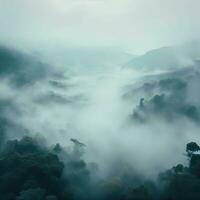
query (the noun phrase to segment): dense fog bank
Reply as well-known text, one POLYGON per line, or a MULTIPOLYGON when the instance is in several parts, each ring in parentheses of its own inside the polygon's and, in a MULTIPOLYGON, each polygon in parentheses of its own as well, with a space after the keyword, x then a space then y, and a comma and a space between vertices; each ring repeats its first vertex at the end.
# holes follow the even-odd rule
POLYGON ((198 199, 199 194, 194 188, 199 187, 199 164, 198 147, 185 150, 186 144, 192 141, 199 143, 199 128, 200 115, 199 90, 200 76, 198 54, 198 47, 195 52, 190 49, 182 54, 178 46, 178 58, 184 57, 178 65, 173 59, 177 54, 172 56, 161 49, 157 49, 158 54, 146 53, 142 61, 142 56, 131 58, 130 54, 114 51, 98 50, 85 49, 85 51, 76 50, 56 51, 49 51, 38 54, 1 46, 0 51, 0 143, 1 147, 0 160, 0 183, 1 199, 42 199, 128 199, 198 199), (166 66, 159 66, 160 61, 165 58, 172 59, 166 66), (146 55, 152 61, 150 67, 146 66, 146 55), (188 197, 182 194, 186 186, 188 190, 188 197), (162 55, 158 63, 158 55, 162 55), (191 61, 183 64, 183 60, 191 61), (81 58, 77 63, 77 57, 81 58), (53 53, 58 55, 53 57, 53 53))

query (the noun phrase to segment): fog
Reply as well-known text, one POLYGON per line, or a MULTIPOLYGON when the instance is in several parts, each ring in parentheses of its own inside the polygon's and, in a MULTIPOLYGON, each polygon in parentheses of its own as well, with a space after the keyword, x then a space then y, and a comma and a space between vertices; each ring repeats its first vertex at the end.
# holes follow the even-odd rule
POLYGON ((198 143, 200 139, 200 100, 199 92, 200 76, 200 39, 199 8, 200 4, 199 0, 151 0, 147 1, 143 0, 38 0, 33 1, 21 0, 0 0, 0 161, 0 199, 5 200, 34 200, 63 200, 67 199, 80 200, 123 200, 130 200, 141 199, 148 200, 157 199, 161 200, 172 199, 177 192, 177 199, 187 200, 196 195, 198 200, 200 195, 192 190, 199 187, 200 173, 200 159, 198 143), (181 191, 177 190, 178 186, 173 185, 179 179, 181 191), (188 194, 188 198, 184 198, 182 191, 188 194), (33 197, 37 193, 42 198, 33 197), (14 171, 12 163, 17 164, 14 171), (149 190, 151 198, 147 198, 149 190), (44 182, 41 177, 47 177, 44 182), (190 192, 185 192, 186 187, 190 192), (30 199, 25 196, 30 195, 30 199))
MULTIPOLYGON (((149 99, 153 97, 142 90, 143 84, 156 80, 163 79, 162 76, 173 77, 165 71, 153 72, 147 72, 132 68, 126 68, 111 65, 104 68, 93 67, 92 69, 72 70, 68 68, 56 68, 56 74, 51 74, 44 78, 32 84, 25 84, 24 86, 17 88, 11 84, 9 78, 5 78, 1 80, 1 100, 11 100, 18 111, 14 112, 12 108, 8 108, 6 114, 10 120, 21 126, 25 131, 15 133, 15 130, 7 130, 7 139, 20 138, 24 135, 29 135, 43 138, 50 146, 54 144, 59 143, 67 149, 72 147, 73 143, 69 139, 75 138, 84 143, 84 159, 88 162, 94 162, 98 164, 99 168, 99 176, 104 177, 114 173, 115 168, 123 168, 123 166, 130 166, 140 174, 147 177, 154 178, 162 171, 167 169, 179 162, 187 165, 187 161, 183 153, 185 150, 185 144, 189 141, 199 141, 198 133, 199 127, 196 123, 182 116, 178 116, 176 120, 170 122, 160 117, 152 115, 150 121, 145 123, 138 123, 132 117, 134 111, 139 106, 140 98, 145 98, 149 99)), ((195 82, 191 82, 189 92, 196 91, 195 86, 195 82)), ((154 94, 161 94, 163 91, 156 90, 154 94)), ((52 66, 47 66, 50 71, 54 71, 52 66)), ((187 93, 184 98, 187 99, 187 93)), ((190 98, 191 94, 189 94, 188 99, 190 98)))
POLYGON ((44 45, 53 48, 56 46, 101 47, 112 47, 135 53, 140 54, 152 49, 164 46, 172 45, 199 38, 200 28, 198 21, 199 17, 199 9, 200 4, 198 0, 171 0, 167 1, 163 0, 152 0, 148 1, 142 0, 86 0, 47 0, 41 1, 37 0, 33 1, 19 0, 0 0, 0 25, 1 29, 0 36, 1 42, 14 44, 22 47, 24 46, 37 49, 44 45))

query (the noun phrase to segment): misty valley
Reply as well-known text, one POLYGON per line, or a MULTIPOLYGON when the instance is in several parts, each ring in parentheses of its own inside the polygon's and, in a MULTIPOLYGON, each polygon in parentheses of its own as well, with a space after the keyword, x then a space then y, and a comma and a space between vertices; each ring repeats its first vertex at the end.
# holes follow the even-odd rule
POLYGON ((41 51, 29 51, 22 48, 3 45, 0 46, 0 200, 196 200, 200 199, 200 94, 199 90, 200 80, 200 42, 196 41, 152 50, 139 56, 109 48, 85 48, 45 49, 41 51))

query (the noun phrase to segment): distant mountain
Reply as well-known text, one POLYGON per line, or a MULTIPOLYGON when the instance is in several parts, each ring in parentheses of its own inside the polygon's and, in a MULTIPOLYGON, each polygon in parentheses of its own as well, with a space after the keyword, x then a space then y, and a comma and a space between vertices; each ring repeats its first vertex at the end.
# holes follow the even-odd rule
POLYGON ((200 41, 194 41, 178 46, 174 46, 164 47, 157 49, 149 51, 143 55, 132 59, 125 65, 123 66, 126 67, 135 68, 144 70, 161 69, 174 69, 193 65, 195 61, 200 59, 200 41))
POLYGON ((128 62, 134 56, 131 54, 127 53, 116 50, 104 48, 69 48, 65 47, 67 48, 57 48, 53 49, 43 50, 43 52, 45 52, 43 56, 51 63, 56 66, 63 68, 75 71, 84 70, 89 72, 93 72, 93 70, 104 70, 108 68, 113 67, 121 66, 128 62))
POLYGON ((6 77, 10 79, 12 83, 18 86, 22 86, 23 85, 45 77, 47 73, 47 64, 46 64, 41 61, 35 56, 24 53, 21 52, 21 51, 3 46, 0 46, 0 78, 4 78, 6 77))

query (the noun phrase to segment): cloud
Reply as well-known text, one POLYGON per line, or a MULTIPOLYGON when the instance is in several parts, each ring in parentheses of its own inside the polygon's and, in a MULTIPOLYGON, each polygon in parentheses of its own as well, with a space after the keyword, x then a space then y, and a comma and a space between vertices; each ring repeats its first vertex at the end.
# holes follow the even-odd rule
POLYGON ((137 52, 145 51, 148 49, 192 39, 199 36, 200 26, 198 22, 199 14, 198 9, 200 2, 196 0, 189 1, 185 0, 166 1, 162 0, 152 0, 148 1, 140 0, 116 0, 118 1, 110 0, 107 1, 103 0, 54 0, 34 1, 16 0, 10 1, 0 0, 0 22, 1 30, 0 39, 6 41, 22 42, 31 46, 43 44, 54 44, 92 46, 111 46, 134 50, 137 52))

